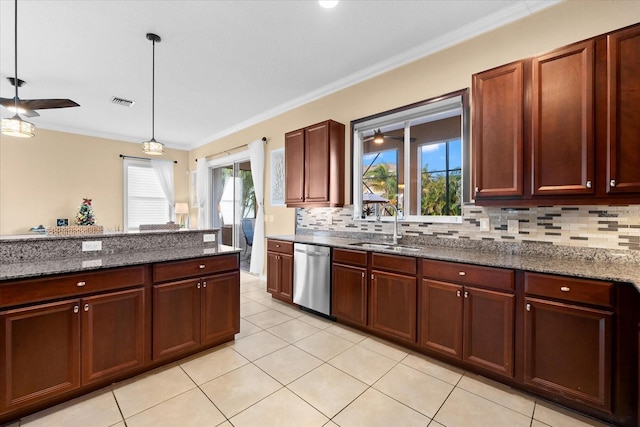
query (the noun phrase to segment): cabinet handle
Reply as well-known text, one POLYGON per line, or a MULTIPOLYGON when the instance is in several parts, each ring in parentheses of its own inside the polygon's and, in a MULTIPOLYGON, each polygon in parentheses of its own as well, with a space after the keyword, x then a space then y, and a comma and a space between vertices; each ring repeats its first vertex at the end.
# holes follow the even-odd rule
POLYGON ((196 286, 197 286, 197 289, 200 289, 201 288, 201 284, 199 281, 196 286))
POLYGON ((467 273, 463 271, 459 271, 459 276, 465 276, 466 274, 467 273))
POLYGON ((84 307, 84 311, 87 312, 89 311, 89 304, 85 304, 84 307))
POLYGON ((374 280, 374 274, 371 274, 371 279, 374 280))
POLYGON ((559 289, 563 292, 569 292, 570 290, 570 288, 566 286, 563 286, 559 289))
POLYGON ((464 298, 468 298, 469 295, 467 291, 465 291, 464 294, 464 298))
POLYGON ((362 273, 362 278, 366 277, 365 276, 365 274, 363 271, 362 273))
POLYGON ((526 311, 530 311, 529 312, 531 311, 531 306, 530 304, 526 304, 526 311))
POLYGON ((79 311, 79 306, 77 305, 75 305, 73 309, 74 314, 75 313, 78 313, 79 311))
POLYGON ((86 283, 85 281, 80 281, 78 282, 77 283, 77 287, 83 287, 87 284, 86 283))
POLYGON ((199 265, 199 269, 203 269, 207 267, 205 266, 207 265, 201 264, 199 265))
POLYGON ((592 188, 592 184, 591 180, 588 180, 586 183, 586 188, 590 188, 588 189, 592 188))
POLYGON ((616 185, 616 181, 617 180, 613 179, 611 180, 610 181, 610 187, 615 187, 616 185))
POLYGON ((457 297, 461 297, 461 292, 462 291, 458 290, 456 292, 457 297))
POLYGON ((475 188, 475 192, 478 193, 479 191, 479 187, 476 186, 475 188))
POLYGON ((202 284, 203 288, 205 288, 207 287, 207 282, 205 281, 203 281, 203 286, 202 284))

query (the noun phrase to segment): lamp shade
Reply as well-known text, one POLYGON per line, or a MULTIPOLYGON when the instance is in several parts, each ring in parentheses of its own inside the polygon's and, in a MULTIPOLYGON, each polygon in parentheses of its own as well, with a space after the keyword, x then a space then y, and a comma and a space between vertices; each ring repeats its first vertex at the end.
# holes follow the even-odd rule
POLYGON ((180 202, 182 203, 176 203, 175 208, 175 213, 178 214, 188 214, 189 212, 189 210, 188 203, 184 203, 180 202))
POLYGON ((32 123, 22 120, 17 113, 16 115, 11 118, 6 118, 1 120, 1 128, 0 132, 5 135, 9 136, 18 137, 32 137, 36 134, 34 133, 35 127, 32 123))

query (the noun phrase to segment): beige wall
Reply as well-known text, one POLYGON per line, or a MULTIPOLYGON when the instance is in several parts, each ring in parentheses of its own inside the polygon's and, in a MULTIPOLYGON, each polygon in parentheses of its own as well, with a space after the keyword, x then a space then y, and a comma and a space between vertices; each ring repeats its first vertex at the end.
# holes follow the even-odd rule
MULTIPOLYGON (((97 224, 109 229, 123 226, 123 161, 118 154, 143 156, 140 144, 91 137, 36 128, 36 137, 28 139, 0 136, 0 235, 29 233, 29 228, 41 224, 45 226, 54 225, 56 218, 68 218, 71 225, 84 196, 91 198, 97 224)), ((176 201, 188 201, 187 151, 168 149, 164 159, 177 160, 174 171, 176 201)))
MULTIPOLYGON (((176 201, 186 201, 188 197, 188 181, 186 171, 196 169, 195 158, 214 155, 266 136, 265 208, 267 235, 294 233, 295 228, 295 209, 269 206, 269 185, 270 151, 284 146, 284 133, 331 118, 346 125, 346 158, 349 159, 349 124, 352 120, 470 86, 471 74, 625 26, 640 22, 640 8, 637 1, 606 1, 570 0, 534 15, 333 94, 188 152, 169 150, 166 158, 179 160, 175 170, 176 201)), ((58 217, 73 218, 83 196, 92 197, 98 223, 107 227, 122 226, 122 162, 118 154, 140 155, 140 145, 37 129, 37 137, 27 141, 2 137, 0 143, 0 234, 24 233, 29 227, 40 224, 49 225, 58 217)), ((351 190, 348 178, 345 186, 348 201, 351 190)), ((351 171, 347 161, 347 179, 351 171)))

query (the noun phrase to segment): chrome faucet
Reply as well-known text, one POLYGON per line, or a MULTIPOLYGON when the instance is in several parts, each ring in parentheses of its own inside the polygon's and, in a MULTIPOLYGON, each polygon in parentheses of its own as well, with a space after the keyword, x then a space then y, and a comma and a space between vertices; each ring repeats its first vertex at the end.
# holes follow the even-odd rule
MULTIPOLYGON (((394 232, 392 237, 393 239, 393 245, 397 245, 402 236, 399 231, 398 226, 398 222, 399 212, 397 206, 391 204, 387 204, 383 206, 382 207, 380 212, 384 211, 387 208, 393 208, 394 212, 395 212, 394 219, 394 232)), ((381 212, 377 217, 378 221, 380 218, 381 212)))

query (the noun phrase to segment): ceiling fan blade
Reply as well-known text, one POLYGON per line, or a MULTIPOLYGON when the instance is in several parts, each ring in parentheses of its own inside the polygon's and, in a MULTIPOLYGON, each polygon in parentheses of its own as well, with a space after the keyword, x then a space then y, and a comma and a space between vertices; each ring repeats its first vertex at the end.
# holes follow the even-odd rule
POLYGON ((24 110, 24 112, 21 112, 20 115, 26 117, 39 117, 40 115, 37 111, 33 110, 24 110))
MULTIPOLYGON (((41 116, 34 110, 25 109, 21 101, 19 99, 18 103, 19 109, 18 113, 22 116, 27 117, 37 117, 41 116)), ((0 98, 0 105, 12 111, 15 111, 15 102, 14 98, 0 98)))
POLYGON ((69 99, 41 99, 29 100, 21 99, 19 101, 19 105, 26 110, 31 110, 52 109, 61 108, 76 107, 81 106, 77 103, 69 99))

